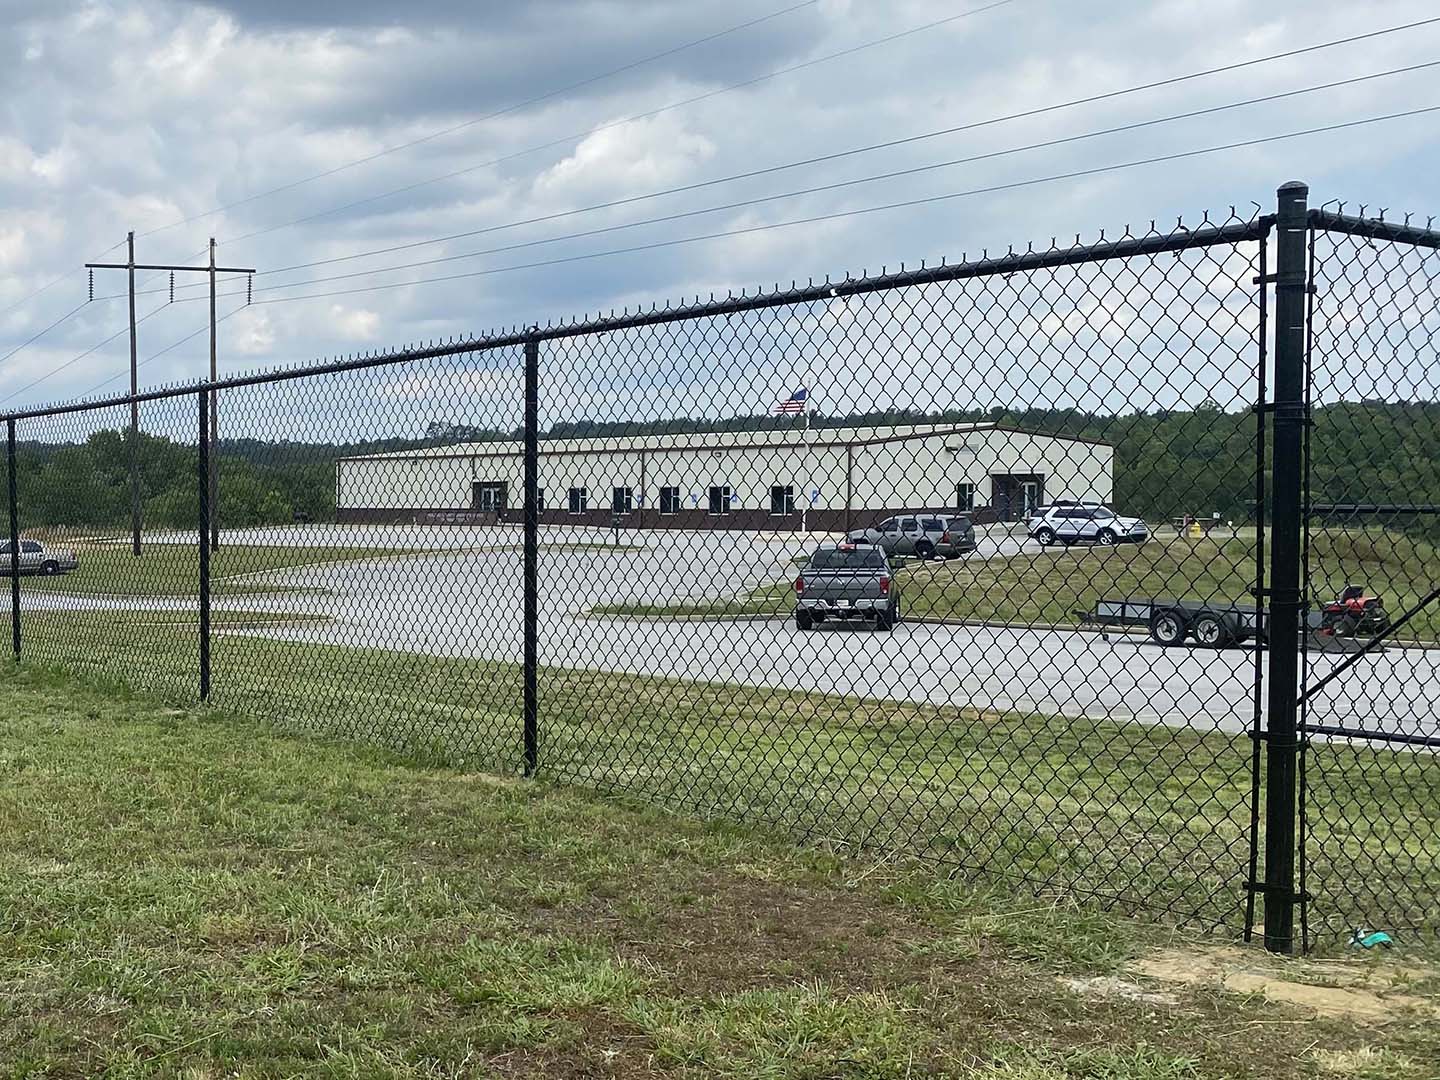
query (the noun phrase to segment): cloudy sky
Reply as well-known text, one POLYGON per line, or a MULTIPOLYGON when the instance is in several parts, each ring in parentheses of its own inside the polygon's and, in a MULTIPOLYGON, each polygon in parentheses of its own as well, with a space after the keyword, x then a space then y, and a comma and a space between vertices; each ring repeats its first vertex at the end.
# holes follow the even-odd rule
MULTIPOLYGON (((8 406, 123 388, 127 337, 84 353, 127 326, 123 299, 86 300, 85 260, 123 260, 126 229, 135 229, 139 262, 200 261, 213 234, 222 264, 258 267, 251 306, 240 282, 222 287, 221 374, 686 296, 948 257, 1161 224, 1272 206, 1276 184, 1296 176, 1311 183, 1313 203, 1335 198, 1424 214, 1437 210, 1438 113, 1175 161, 959 197, 925 205, 592 258, 580 256, 989 187, 1440 104, 1436 67, 1160 125, 650 224, 652 219, 965 158, 1440 59, 1440 23, 1152 90, 811 165, 569 215, 574 210, 991 118, 1440 15, 1430 0, 1378 0, 1364 6, 1325 0, 1279 9, 1240 0, 1006 0, 822 0, 676 4, 655 0, 408 0, 232 0, 228 2, 0 0, 6 30, 0 38, 0 357, 0 399, 8 406)), ((192 284, 169 303, 167 278, 142 276, 141 384, 195 378, 206 365, 205 308, 192 284)), ((124 273, 98 273, 97 298, 123 291, 124 273)))

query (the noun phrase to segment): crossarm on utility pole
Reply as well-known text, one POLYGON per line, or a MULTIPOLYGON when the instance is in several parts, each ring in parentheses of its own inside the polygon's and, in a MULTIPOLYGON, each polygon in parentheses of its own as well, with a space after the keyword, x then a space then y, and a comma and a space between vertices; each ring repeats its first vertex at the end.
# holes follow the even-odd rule
MULTIPOLYGON (((132 500, 132 552, 137 558, 141 553, 141 512, 139 427, 138 402, 134 399, 138 392, 138 372, 135 303, 135 271, 186 272, 206 273, 209 278, 210 353, 209 379, 213 384, 217 379, 217 349, 216 286, 218 274, 255 274, 255 268, 217 266, 215 260, 215 239, 210 238, 208 264, 203 266, 172 264, 139 264, 134 259, 134 231, 127 236, 128 251, 126 263, 84 263, 86 269, 121 269, 127 272, 128 280, 131 412, 129 442, 132 500)), ((218 442, 217 393, 211 390, 208 403, 210 452, 209 467, 210 544, 212 550, 219 550, 218 482, 218 463, 215 451, 218 442)), ((170 297, 173 301, 173 277, 170 297)))

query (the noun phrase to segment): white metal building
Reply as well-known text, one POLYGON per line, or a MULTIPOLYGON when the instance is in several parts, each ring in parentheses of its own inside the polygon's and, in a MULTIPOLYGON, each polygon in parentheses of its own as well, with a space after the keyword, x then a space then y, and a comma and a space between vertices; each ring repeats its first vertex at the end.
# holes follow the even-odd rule
MULTIPOLYGON (((1106 444, 988 424, 976 424, 699 433, 540 441, 541 521, 552 524, 610 524, 617 514, 628 527, 842 530, 862 526, 899 512, 970 510, 978 522, 1019 518, 1031 506, 1058 499, 1110 501, 1113 490, 1113 448, 1106 444)), ((467 523, 520 520, 523 497, 523 451, 519 442, 482 442, 342 459, 337 462, 337 517, 340 522, 467 523)))

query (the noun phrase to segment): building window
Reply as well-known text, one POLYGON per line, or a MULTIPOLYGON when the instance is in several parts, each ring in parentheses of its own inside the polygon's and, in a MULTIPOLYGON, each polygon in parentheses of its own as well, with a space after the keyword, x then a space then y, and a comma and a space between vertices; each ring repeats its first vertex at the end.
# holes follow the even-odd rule
POLYGON ((955 508, 960 511, 973 511, 975 503, 975 485, 968 483, 956 483, 956 495, 955 508))
POLYGON ((612 510, 614 514, 630 514, 633 510, 633 495, 632 488, 627 486, 613 488, 612 497, 612 510))
POLYGON ((727 485, 718 485, 709 487, 709 514, 716 516, 729 514, 731 509, 732 491, 731 487, 727 485))
POLYGON ((568 508, 570 514, 581 514, 586 512, 588 508, 588 495, 586 487, 570 487, 568 494, 568 508))
POLYGON ((793 485, 776 485, 771 487, 771 508, 770 512, 772 516, 785 516, 794 513, 794 496, 793 485))
POLYGON ((681 496, 679 487, 662 487, 660 491, 660 504, 659 511, 661 515, 671 515, 678 514, 681 509, 681 496))

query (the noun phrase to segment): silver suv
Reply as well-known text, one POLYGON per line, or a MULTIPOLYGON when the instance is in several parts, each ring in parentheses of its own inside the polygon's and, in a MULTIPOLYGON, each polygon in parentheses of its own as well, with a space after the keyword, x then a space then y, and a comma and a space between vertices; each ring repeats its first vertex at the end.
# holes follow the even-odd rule
POLYGON ((1076 503, 1046 507, 1028 522, 1028 534, 1043 546, 1058 543, 1067 546, 1076 543, 1093 543, 1103 546, 1113 546, 1118 543, 1143 543, 1148 537, 1148 528, 1142 519, 1119 516, 1111 509, 1102 505, 1076 503))
MULTIPOLYGON (((78 569, 78 560, 75 554, 67 549, 47 547, 38 541, 21 540, 18 561, 19 574, 39 574, 50 576, 78 569)), ((11 544, 7 539, 0 542, 0 576, 9 576, 11 565, 11 544)))
POLYGON ((870 544, 881 548, 890 556, 914 556, 922 559, 955 557, 975 549, 974 523, 964 515, 917 514, 888 518, 872 528, 853 530, 846 534, 846 542, 870 544))

